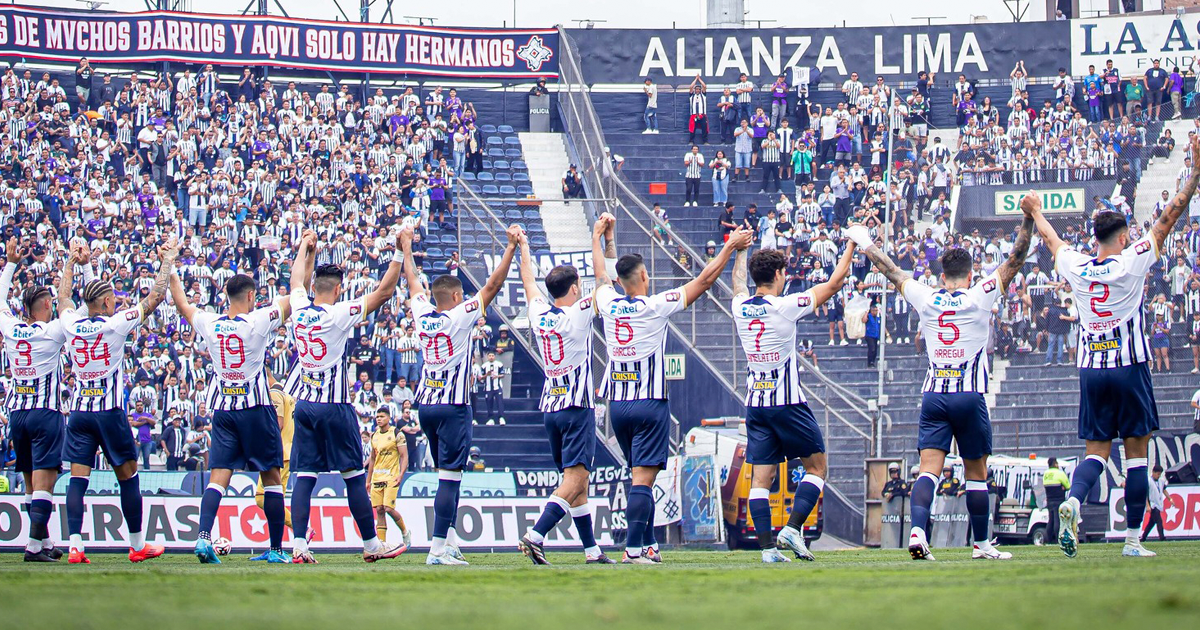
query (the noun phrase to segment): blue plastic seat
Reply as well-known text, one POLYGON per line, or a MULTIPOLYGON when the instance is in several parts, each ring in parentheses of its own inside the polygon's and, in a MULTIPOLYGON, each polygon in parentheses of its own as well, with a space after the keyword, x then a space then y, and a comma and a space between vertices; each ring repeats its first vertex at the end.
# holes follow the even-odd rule
POLYGON ((510 185, 500 185, 499 190, 500 194, 505 195, 514 195, 519 194, 517 190, 514 186, 510 185))
POLYGON ((462 234, 461 237, 460 244, 464 245, 475 244, 476 240, 475 236, 471 234, 462 234))
POLYGON ((510 167, 510 163, 506 160, 497 160, 493 162, 493 168, 499 170, 508 170, 510 167))
POLYGON ((491 160, 483 159, 481 162, 482 168, 485 170, 489 170, 493 168, 493 163, 491 160))
POLYGON ((472 248, 465 248, 462 252, 463 258, 470 260, 474 260, 480 258, 482 252, 478 249, 472 248))
POLYGON ((489 124, 484 124, 486 125, 482 125, 481 130, 483 133, 488 134, 496 133, 498 130, 497 126, 489 124))
POLYGON ((474 231, 474 223, 470 222, 462 222, 458 227, 461 232, 470 232, 474 231))
POLYGON ((549 256, 553 253, 548 249, 538 249, 532 251, 532 255, 541 257, 542 256, 549 256))
POLYGON ((504 172, 498 172, 493 175, 496 182, 512 182, 512 175, 508 173, 504 172))
POLYGON ((475 175, 468 171, 464 171, 459 177, 464 181, 475 181, 476 179, 475 175))
POLYGON ((536 210, 525 210, 523 214, 522 218, 526 220, 540 220, 541 216, 540 211, 536 210))
POLYGON ((469 189, 477 194, 481 193, 481 188, 479 185, 475 184, 469 184, 468 187, 469 189))
POLYGON ((522 213, 518 210, 509 210, 504 213, 505 219, 510 220, 522 220, 522 213))
MULTIPOLYGON (((501 148, 496 147, 487 149, 486 154, 491 157, 505 157, 505 150, 501 148)), ((519 157, 519 151, 518 154, 519 157)))
POLYGON ((543 235, 529 235, 529 242, 532 247, 544 247, 548 246, 548 242, 547 238, 543 235))
POLYGON ((514 172, 512 175, 512 180, 518 182, 526 182, 530 181, 528 174, 524 172, 514 172))
POLYGON ((533 194, 533 190, 531 186, 527 185, 521 185, 516 188, 516 192, 521 195, 529 195, 533 194))
POLYGON ((477 180, 483 182, 494 181, 494 177, 492 173, 484 171, 477 174, 477 180))
POLYGON ((443 251, 439 248, 430 248, 426 250, 426 258, 440 258, 444 256, 443 251))
POLYGON ((509 125, 500 125, 495 129, 501 133, 514 133, 514 128, 509 125))
POLYGON ((521 158, 522 154, 520 149, 510 148, 505 149, 503 155, 507 157, 514 158, 521 158))
POLYGON ((482 195, 498 195, 500 191, 496 185, 483 185, 482 195))
POLYGON ((495 241, 491 234, 487 233, 484 233, 477 235, 476 244, 483 246, 488 246, 492 245, 495 241))
POLYGON ((452 234, 446 234, 441 237, 441 243, 444 245, 457 245, 458 241, 456 237, 452 234))
POLYGON ((506 144, 500 137, 496 136, 491 136, 486 138, 486 145, 495 145, 506 144))
POLYGON ((505 145, 517 146, 521 146, 520 139, 514 136, 506 137, 503 141, 505 145))
POLYGON ((515 170, 527 170, 527 164, 522 160, 516 160, 511 163, 511 168, 515 170))
POLYGON ((527 231, 531 234, 544 234, 545 230, 543 225, 539 223, 529 223, 527 231))

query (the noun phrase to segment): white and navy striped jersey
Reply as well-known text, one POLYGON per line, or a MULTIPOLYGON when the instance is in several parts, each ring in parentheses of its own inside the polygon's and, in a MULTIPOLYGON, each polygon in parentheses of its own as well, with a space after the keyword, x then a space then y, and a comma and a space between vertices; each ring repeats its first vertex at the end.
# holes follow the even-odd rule
POLYGON ((686 297, 682 287, 650 296, 625 296, 618 294, 611 285, 597 288, 594 299, 597 311, 603 318, 609 359, 603 387, 610 401, 624 401, 667 398, 665 353, 668 317, 687 308, 686 297))
POLYGON ((11 382, 6 392, 3 408, 7 411, 38 409, 61 410, 60 396, 62 347, 67 338, 60 319, 45 323, 38 322, 26 323, 12 313, 6 298, 14 264, 5 264, 3 290, 0 296, 0 333, 3 337, 4 349, 11 375, 11 382))
POLYGON ((145 316, 139 304, 131 308, 116 313, 110 317, 100 316, 88 317, 86 312, 68 311, 60 315, 67 337, 67 352, 73 364, 73 372, 76 378, 76 387, 71 405, 71 411, 98 412, 121 408, 124 401, 124 379, 120 369, 124 362, 127 337, 140 326, 145 316))
POLYGON ((282 321, 279 305, 272 304, 245 315, 232 318, 198 310, 194 318, 194 325, 197 336, 202 338, 210 350, 216 375, 209 384, 205 397, 208 403, 208 409, 230 411, 271 404, 266 368, 267 352, 275 337, 275 330, 282 321))
POLYGON ((814 312, 814 296, 810 290, 802 293, 779 296, 752 296, 742 293, 733 298, 731 310, 747 361, 745 406, 750 407, 766 407, 798 404, 807 402, 800 385, 798 360, 796 354, 797 320, 814 312))
POLYGON ((445 405, 466 405, 470 403, 472 372, 471 334, 478 317, 482 316, 479 299, 468 300, 447 311, 438 312, 426 293, 415 295, 411 300, 411 308, 413 313, 424 360, 421 379, 416 395, 418 405, 432 404, 445 405))
POLYGON ((1157 258, 1156 244, 1150 234, 1132 244, 1118 255, 1101 260, 1082 254, 1067 246, 1060 247, 1056 255, 1055 269, 1070 285, 1075 296, 1080 320, 1077 364, 1079 368, 1110 368, 1126 366, 1150 360, 1151 352, 1145 329, 1143 310, 1145 277, 1157 258))
POLYGON ((967 290, 933 289, 920 282, 908 280, 903 283, 900 291, 919 316, 921 333, 926 342, 929 367, 923 387, 924 392, 947 393, 969 392, 988 393, 989 379, 986 349, 989 337, 992 309, 1001 293, 998 275, 993 273, 967 290))
POLYGON ((543 412, 557 412, 569 407, 593 408, 592 343, 592 320, 595 314, 592 297, 584 298, 567 307, 556 307, 540 295, 533 298, 528 307, 528 315, 542 362, 545 378, 539 408, 543 412))
POLYGON ((314 305, 304 291, 293 291, 289 297, 293 312, 289 328, 295 344, 298 357, 290 373, 286 388, 287 392, 298 400, 317 403, 350 403, 345 352, 347 341, 355 325, 365 320, 366 312, 363 299, 341 302, 331 305, 314 305))

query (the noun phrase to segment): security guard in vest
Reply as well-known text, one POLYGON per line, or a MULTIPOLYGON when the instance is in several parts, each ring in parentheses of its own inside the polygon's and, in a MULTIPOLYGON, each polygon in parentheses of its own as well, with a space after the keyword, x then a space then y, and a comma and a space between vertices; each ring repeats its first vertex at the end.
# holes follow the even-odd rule
POLYGON ((883 488, 882 493, 882 498, 886 501, 890 501, 894 499, 902 499, 908 496, 909 492, 909 485, 900 475, 900 467, 898 463, 893 462, 888 465, 888 470, 890 478, 883 488))
POLYGON ((1043 483, 1045 490, 1049 515, 1045 539, 1047 541, 1057 541, 1059 536, 1059 515, 1056 507, 1065 501, 1071 485, 1069 476, 1060 469, 1056 458, 1051 457, 1048 461, 1048 467, 1043 476, 1043 483))

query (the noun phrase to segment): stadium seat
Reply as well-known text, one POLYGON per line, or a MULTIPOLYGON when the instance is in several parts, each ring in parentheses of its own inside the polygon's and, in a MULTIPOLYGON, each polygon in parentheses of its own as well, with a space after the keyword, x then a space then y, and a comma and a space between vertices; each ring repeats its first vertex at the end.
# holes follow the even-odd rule
POLYGON ((543 235, 530 235, 529 242, 531 247, 544 247, 548 246, 548 242, 547 238, 543 235))
POLYGON ((485 134, 492 134, 497 132, 497 126, 490 124, 485 124, 479 129, 485 134))
POLYGON ((482 168, 485 170, 489 170, 493 168, 493 161, 485 159, 481 161, 482 168))
POLYGON ((500 194, 505 195, 516 195, 518 192, 514 186, 510 185, 500 185, 499 190, 500 194))
POLYGON ((494 175, 495 181, 500 182, 512 182, 512 175, 508 173, 503 172, 499 172, 494 175))
MULTIPOLYGON (((504 150, 502 155, 506 157, 515 158, 521 158, 522 154, 520 149, 509 148, 504 150)), ((493 151, 496 149, 490 149, 489 152, 493 151)))
POLYGON ((553 253, 548 249, 538 249, 532 251, 532 255, 540 257, 543 256, 549 256, 553 253))
POLYGON ((467 181, 473 181, 477 179, 474 174, 468 171, 467 171, 460 174, 460 179, 467 181))
POLYGON ((511 163, 511 168, 515 170, 527 170, 527 164, 522 160, 516 160, 511 163))
POLYGON ((486 155, 490 157, 505 157, 505 151, 501 148, 496 147, 487 149, 486 155))
POLYGON ((470 232, 474 231, 474 222, 460 222, 458 226, 460 232, 470 232))
POLYGON ((444 245, 458 245, 458 239, 452 234, 446 234, 441 237, 441 243, 444 245))
POLYGON ((544 234, 545 230, 543 225, 539 223, 529 223, 527 231, 531 234, 544 234))
POLYGON ((481 257, 481 252, 479 249, 471 248, 465 248, 462 252, 462 258, 469 260, 475 260, 481 257))
POLYGON ((533 221, 540 220, 541 216, 540 211, 536 210, 525 210, 521 218, 533 221))
POLYGON ((499 195, 499 188, 495 185, 484 185, 483 188, 483 195, 499 195))
POLYGON ((483 246, 490 246, 495 242, 493 237, 488 233, 484 233, 477 235, 476 244, 483 246))
POLYGON ((477 243, 475 236, 471 234, 461 234, 460 245, 469 245, 477 243))
POLYGON ((504 144, 507 145, 517 146, 521 146, 519 138, 515 137, 505 137, 504 140, 504 144))
POLYGON ((504 213, 504 218, 508 220, 519 220, 523 219, 521 211, 517 210, 509 210, 504 213))
POLYGON ((516 188, 516 192, 521 195, 533 195, 533 188, 528 185, 521 185, 516 188))
POLYGON ((485 143, 488 145, 493 145, 508 144, 499 137, 495 136, 487 137, 485 143))
POLYGON ((434 247, 426 250, 426 258, 440 258, 444 256, 442 249, 434 247))
POLYGON ((475 184, 468 184, 469 189, 477 194, 481 194, 481 188, 479 185, 475 184))
POLYGON ((499 125, 496 129, 501 133, 505 133, 509 134, 514 133, 514 128, 509 125, 499 125))
POLYGON ((493 168, 500 170, 506 170, 510 169, 510 163, 506 160, 497 160, 493 162, 493 168))
POLYGON ((480 232, 486 232, 489 228, 483 223, 479 222, 475 222, 474 227, 475 231, 480 232))
POLYGON ((484 171, 485 172, 480 172, 477 176, 477 180, 485 182, 488 181, 493 181, 494 177, 492 173, 484 171))
POLYGON ((524 172, 514 172, 512 175, 512 180, 519 182, 526 182, 530 181, 528 174, 524 172))

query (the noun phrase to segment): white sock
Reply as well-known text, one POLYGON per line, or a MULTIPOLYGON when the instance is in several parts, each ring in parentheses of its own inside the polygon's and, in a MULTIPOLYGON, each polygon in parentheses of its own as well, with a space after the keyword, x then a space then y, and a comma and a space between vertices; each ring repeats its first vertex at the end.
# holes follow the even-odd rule
POLYGON ((630 558, 634 558, 642 556, 642 549, 640 548, 626 547, 626 553, 630 558))
POLYGON ((1127 528, 1126 533, 1126 537, 1125 544, 1140 544, 1141 529, 1127 528))
POLYGON ((1069 502, 1078 514, 1080 507, 1080 503, 1077 498, 1072 496, 1068 498, 1068 502, 1069 502))
POLYGON ((660 551, 659 550, 659 543, 656 542, 648 546, 649 549, 652 549, 656 552, 660 551))
POLYGON ((594 546, 585 548, 584 553, 586 558, 595 558, 600 556, 603 552, 599 546, 594 546))
POLYGON ((32 553, 37 553, 43 551, 43 544, 41 540, 30 539, 27 543, 26 551, 32 553))
POLYGON ((445 540, 446 545, 458 547, 458 542, 455 528, 452 527, 448 529, 447 536, 445 540))
POLYGON ((307 540, 301 536, 293 537, 293 542, 292 547, 294 555, 300 554, 308 552, 307 540))
POLYGON ((442 555, 445 551, 446 545, 447 543, 446 538, 437 537, 433 537, 431 544, 430 554, 437 556, 442 555))
POLYGON ((926 533, 923 528, 919 527, 913 527, 911 530, 910 536, 918 536, 922 539, 926 539, 926 533))
POLYGON ((24 505, 27 511, 31 504, 33 497, 33 492, 27 492, 24 496, 24 505))
POLYGON ((77 551, 81 553, 85 551, 83 540, 81 534, 73 534, 69 536, 70 542, 70 550, 77 551))
POLYGON ((536 544, 541 544, 544 540, 544 536, 536 531, 531 529, 525 536, 532 542, 536 544))
POLYGON ((989 551, 993 549, 993 545, 990 541, 986 539, 981 541, 974 541, 974 546, 984 551, 989 551))
POLYGON ((130 544, 132 549, 136 550, 140 550, 145 547, 145 535, 143 530, 138 532, 130 532, 130 544))
POLYGON ((363 542, 364 550, 369 553, 374 553, 382 549, 383 547, 377 536, 373 536, 368 539, 364 539, 363 542))

